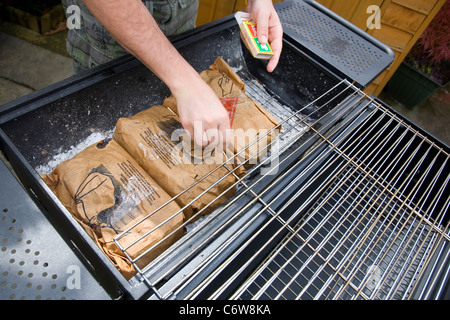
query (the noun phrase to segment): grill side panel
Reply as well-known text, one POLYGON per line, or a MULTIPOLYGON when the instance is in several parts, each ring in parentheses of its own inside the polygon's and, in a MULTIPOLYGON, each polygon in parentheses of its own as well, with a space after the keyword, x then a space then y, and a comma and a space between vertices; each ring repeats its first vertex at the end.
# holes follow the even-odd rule
POLYGON ((314 1, 306 0, 302 1, 285 1, 280 7, 278 11, 284 30, 285 34, 295 39, 310 52, 312 56, 320 58, 323 64, 328 66, 350 81, 356 81, 360 86, 365 87, 369 84, 387 67, 394 61, 394 54, 390 48, 363 32, 320 4, 314 1))

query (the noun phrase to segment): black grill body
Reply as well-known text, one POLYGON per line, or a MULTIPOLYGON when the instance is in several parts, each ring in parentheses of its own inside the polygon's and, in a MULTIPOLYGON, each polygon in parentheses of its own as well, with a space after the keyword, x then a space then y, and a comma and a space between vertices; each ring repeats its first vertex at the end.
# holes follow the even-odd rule
POLYGON ((394 60, 391 50, 315 2, 305 1, 283 1, 277 7, 285 29, 284 50, 278 67, 273 74, 266 73, 264 62, 253 59, 242 45, 234 17, 227 17, 171 39, 181 53, 199 72, 207 69, 219 55, 233 67, 246 84, 246 93, 279 118, 283 130, 268 156, 236 183, 237 194, 220 208, 201 221, 180 240, 129 281, 123 278, 43 182, 36 170, 60 153, 68 150, 94 132, 107 132, 112 130, 118 118, 131 116, 146 108, 161 104, 170 93, 165 85, 133 57, 126 56, 5 105, 0 109, 0 144, 21 181, 42 209, 49 221, 72 249, 79 252, 86 267, 113 298, 155 299, 436 299, 448 297, 449 235, 448 227, 449 187, 449 148, 403 118, 386 105, 361 91, 394 60))

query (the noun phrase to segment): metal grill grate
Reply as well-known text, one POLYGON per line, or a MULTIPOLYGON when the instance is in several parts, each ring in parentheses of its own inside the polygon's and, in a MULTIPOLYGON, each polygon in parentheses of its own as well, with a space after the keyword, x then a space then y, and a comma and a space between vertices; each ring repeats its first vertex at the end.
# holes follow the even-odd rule
MULTIPOLYGON (((140 271, 140 278, 154 290, 158 298, 259 299, 403 299, 411 297, 431 259, 435 259, 438 248, 447 247, 450 237, 448 229, 449 185, 449 154, 349 83, 344 80, 307 106, 315 105, 318 113, 323 109, 328 110, 331 103, 339 102, 337 107, 316 120, 297 111, 281 121, 282 131, 277 142, 285 140, 279 150, 255 166, 256 172, 277 157, 280 165, 268 171, 266 175, 250 174, 237 182, 239 192, 226 205, 210 215, 180 241, 140 271), (279 170, 276 176, 271 176, 271 170, 279 170)), ((274 99, 252 83, 248 85, 248 94, 269 109, 279 107, 274 99)), ((446 249, 438 253, 445 258, 446 249)))
MULTIPOLYGON (((448 242, 450 238, 447 230, 442 228, 449 204, 449 171, 448 154, 444 152, 400 122, 377 104, 364 121, 352 130, 333 139, 323 137, 328 146, 314 162, 326 159, 310 176, 306 183, 325 181, 331 182, 311 206, 309 201, 281 208, 278 212, 290 211, 289 220, 301 216, 300 220, 293 228, 287 219, 279 230, 286 229, 287 235, 269 257, 232 297, 236 298, 307 299, 339 298, 343 299, 356 298, 405 299, 410 294, 425 263, 441 241, 448 242)), ((294 203, 308 190, 301 187, 290 202, 294 203)))
POLYGON ((391 198, 381 193, 375 184, 358 172, 352 173, 355 168, 348 168, 337 179, 294 228, 273 253, 246 284, 247 288, 239 293, 236 297, 258 299, 351 299, 358 298, 371 299, 375 298, 384 299, 388 298, 403 299, 407 296, 425 256, 429 252, 432 239, 427 225, 419 226, 418 222, 406 212, 401 212, 401 205, 391 198), (381 196, 386 199, 380 201, 381 196))

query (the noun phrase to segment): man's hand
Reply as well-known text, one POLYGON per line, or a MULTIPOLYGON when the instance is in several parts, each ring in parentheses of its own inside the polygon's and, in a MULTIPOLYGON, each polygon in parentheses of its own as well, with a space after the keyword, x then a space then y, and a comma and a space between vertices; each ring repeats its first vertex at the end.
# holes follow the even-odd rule
POLYGON ((258 41, 263 45, 269 42, 275 55, 269 60, 267 67, 267 71, 272 72, 277 66, 282 50, 282 45, 283 29, 277 13, 273 5, 271 0, 249 0, 245 11, 249 13, 257 25, 258 41))
POLYGON ((199 77, 196 80, 194 76, 188 86, 181 87, 177 90, 172 92, 177 102, 177 109, 182 124, 185 130, 190 134, 191 138, 198 146, 216 148, 220 151, 225 151, 227 145, 230 141, 231 137, 229 116, 226 110, 212 89, 199 77))

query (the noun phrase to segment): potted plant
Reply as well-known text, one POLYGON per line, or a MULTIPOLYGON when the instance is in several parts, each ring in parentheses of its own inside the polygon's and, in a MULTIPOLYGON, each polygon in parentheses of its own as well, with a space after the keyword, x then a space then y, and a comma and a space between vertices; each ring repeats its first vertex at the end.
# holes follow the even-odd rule
POLYGON ((437 89, 441 87, 446 86, 450 79, 450 25, 449 21, 450 13, 450 0, 447 0, 438 13, 420 37, 407 56, 388 83, 387 88, 389 94, 407 107, 413 107, 419 104, 425 100, 437 89))

